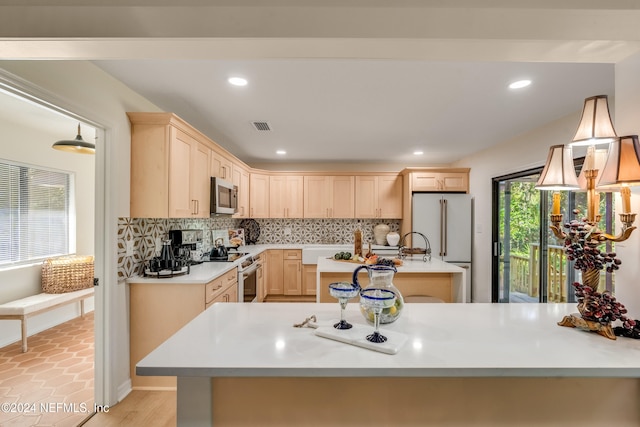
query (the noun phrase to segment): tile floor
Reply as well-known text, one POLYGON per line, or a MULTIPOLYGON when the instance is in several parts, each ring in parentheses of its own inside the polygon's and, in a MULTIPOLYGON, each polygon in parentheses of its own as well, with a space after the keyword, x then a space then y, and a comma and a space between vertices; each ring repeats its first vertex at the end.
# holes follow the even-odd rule
POLYGON ((84 318, 77 318, 32 336, 28 338, 28 352, 22 354, 20 341, 0 349, 0 426, 5 427, 74 427, 78 425, 93 412, 94 402, 94 317, 92 312, 86 314, 84 318))

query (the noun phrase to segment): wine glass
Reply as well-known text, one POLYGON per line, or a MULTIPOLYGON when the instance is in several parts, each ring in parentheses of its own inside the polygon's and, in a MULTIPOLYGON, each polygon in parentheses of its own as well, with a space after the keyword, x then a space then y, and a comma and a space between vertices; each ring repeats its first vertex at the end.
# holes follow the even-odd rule
POLYGON ((337 329, 348 329, 353 328, 351 324, 344 320, 344 312, 349 299, 356 297, 359 292, 359 288, 349 282, 337 282, 329 284, 329 291, 330 295, 338 299, 341 309, 341 314, 340 321, 332 326, 337 329))
POLYGON ((367 340, 374 343, 383 343, 387 341, 388 338, 379 333, 380 314, 382 313, 383 309, 392 307, 395 303, 396 296, 394 292, 386 289, 374 288, 366 288, 360 292, 360 303, 365 309, 369 309, 373 312, 374 318, 374 333, 366 336, 367 340))

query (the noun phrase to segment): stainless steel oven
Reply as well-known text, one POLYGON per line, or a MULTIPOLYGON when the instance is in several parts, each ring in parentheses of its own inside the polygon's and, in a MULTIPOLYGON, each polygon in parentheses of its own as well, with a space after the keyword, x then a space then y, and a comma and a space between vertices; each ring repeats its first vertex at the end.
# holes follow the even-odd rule
POLYGON ((242 262, 238 269, 238 302, 257 302, 257 273, 262 266, 261 262, 253 259, 253 257, 248 257, 248 259, 242 262))

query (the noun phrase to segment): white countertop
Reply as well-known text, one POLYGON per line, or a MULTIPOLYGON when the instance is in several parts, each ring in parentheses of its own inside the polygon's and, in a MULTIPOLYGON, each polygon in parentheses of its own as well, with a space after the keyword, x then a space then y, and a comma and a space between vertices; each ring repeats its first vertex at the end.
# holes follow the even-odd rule
MULTIPOLYGON (((232 269, 237 267, 244 259, 244 257, 234 262, 205 262, 201 264, 191 266, 190 273, 167 278, 135 276, 129 278, 125 282, 138 284, 147 283, 151 284, 168 283, 182 283, 205 284, 232 269)), ((264 244, 260 245, 248 245, 237 248, 237 252, 243 252, 255 256, 268 249, 305 249, 332 248, 347 249, 353 246, 336 244, 264 244)), ((372 248, 380 250, 390 250, 390 247, 378 246, 372 248)))
MULTIPOLYGON (((403 265, 396 267, 398 273, 458 273, 462 274, 466 271, 462 268, 457 266, 434 258, 429 261, 424 262, 421 258, 407 259, 403 260, 403 265)), ((317 272, 353 272, 360 264, 348 262, 335 261, 326 257, 319 257, 317 263, 317 272)))
POLYGON ((243 258, 233 262, 204 262, 201 264, 191 266, 189 274, 184 274, 166 278, 135 276, 128 278, 126 283, 133 284, 163 284, 161 283, 175 284, 179 283, 184 284, 205 284, 225 273, 232 269, 237 268, 243 258))
MULTIPOLYGON (((577 311, 574 304, 406 304, 402 317, 390 325, 382 325, 381 332, 392 330, 406 334, 408 339, 395 355, 383 354, 316 336, 313 329, 291 327, 314 313, 322 327, 339 320, 339 304, 335 304, 293 303, 214 304, 137 364, 137 375, 208 377, 304 377, 327 376, 356 377, 378 376, 399 377, 635 377, 640 377, 640 340, 621 338, 610 340, 596 334, 557 325, 563 316, 577 311)), ((355 301, 347 306, 346 320, 355 324, 366 324, 355 301)))

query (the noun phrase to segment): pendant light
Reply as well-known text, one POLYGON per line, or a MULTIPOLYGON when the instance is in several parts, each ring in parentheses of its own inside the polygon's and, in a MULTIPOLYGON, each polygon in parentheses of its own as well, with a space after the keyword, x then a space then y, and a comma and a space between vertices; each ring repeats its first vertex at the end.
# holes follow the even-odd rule
POLYGON ((77 137, 73 140, 61 140, 54 143, 52 147, 57 150, 73 153, 82 154, 95 154, 95 144, 88 142, 84 141, 81 135, 81 130, 80 123, 78 123, 77 137))

